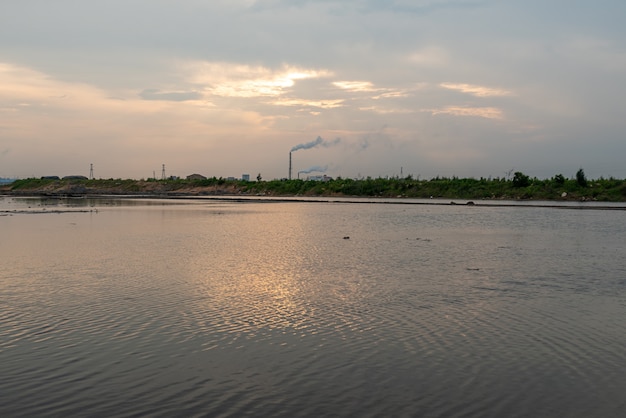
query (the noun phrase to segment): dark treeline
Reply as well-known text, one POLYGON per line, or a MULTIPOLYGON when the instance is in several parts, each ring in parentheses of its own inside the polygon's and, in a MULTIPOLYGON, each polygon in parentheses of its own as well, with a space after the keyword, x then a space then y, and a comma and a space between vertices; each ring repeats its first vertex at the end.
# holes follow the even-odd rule
POLYGON ((4 190, 10 193, 52 193, 95 194, 113 193, 118 194, 193 194, 200 195, 223 194, 244 194, 286 196, 349 196, 472 199, 512 199, 626 201, 626 180, 611 178, 587 179, 581 168, 572 179, 559 174, 549 179, 532 178, 519 171, 509 178, 479 178, 437 177, 425 180, 407 177, 349 179, 341 177, 325 181, 301 180, 276 180, 262 181, 260 174, 257 181, 234 180, 215 177, 197 180, 177 179, 157 180, 153 179, 143 180, 102 179, 98 180, 76 179, 31 179, 17 180, 4 190))
POLYGON ((486 199, 523 199, 546 200, 579 200, 626 201, 626 181, 612 178, 606 179, 587 180, 583 170, 579 170, 575 178, 569 180, 560 174, 548 179, 532 178, 520 172, 516 172, 512 178, 479 178, 438 177, 428 180, 419 180, 410 176, 403 178, 366 178, 357 180, 337 178, 326 182, 297 180, 285 181, 276 180, 258 184, 254 183, 247 186, 248 190, 255 192, 271 191, 273 193, 285 195, 334 195, 382 197, 433 198, 486 199))

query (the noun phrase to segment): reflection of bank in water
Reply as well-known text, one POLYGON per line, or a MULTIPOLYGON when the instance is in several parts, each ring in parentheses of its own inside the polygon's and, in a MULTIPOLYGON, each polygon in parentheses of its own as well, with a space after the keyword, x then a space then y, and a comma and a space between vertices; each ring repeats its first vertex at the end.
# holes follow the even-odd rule
POLYGON ((31 209, 9 210, 0 210, 0 216, 6 216, 16 214, 49 214, 72 213, 96 213, 99 211, 96 209, 61 209, 47 210, 45 207, 40 209, 31 209))

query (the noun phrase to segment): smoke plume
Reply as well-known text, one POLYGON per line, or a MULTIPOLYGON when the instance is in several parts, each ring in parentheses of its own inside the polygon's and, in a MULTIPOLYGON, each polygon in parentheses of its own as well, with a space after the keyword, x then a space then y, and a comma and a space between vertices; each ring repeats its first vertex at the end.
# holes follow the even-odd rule
POLYGON ((320 173, 326 172, 328 167, 326 166, 323 167, 319 166, 315 166, 308 168, 309 169, 299 171, 299 174, 306 174, 314 172, 322 172, 320 173))
POLYGON ((334 139, 336 140, 331 141, 327 141, 319 136, 313 141, 297 145, 292 148, 291 151, 292 152, 302 149, 308 149, 315 148, 319 146, 325 147, 329 147, 337 144, 342 140, 339 138, 334 139))

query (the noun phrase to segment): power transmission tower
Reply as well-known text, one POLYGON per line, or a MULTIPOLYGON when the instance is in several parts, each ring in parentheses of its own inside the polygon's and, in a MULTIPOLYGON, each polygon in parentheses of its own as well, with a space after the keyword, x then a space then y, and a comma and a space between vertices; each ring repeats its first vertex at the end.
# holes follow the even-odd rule
POLYGON ((161 179, 164 180, 165 180, 166 177, 164 176, 166 176, 165 171, 165 164, 163 164, 162 167, 162 175, 161 179))
POLYGON ((90 164, 90 173, 89 178, 93 180, 94 179, 93 170, 93 164, 90 164))

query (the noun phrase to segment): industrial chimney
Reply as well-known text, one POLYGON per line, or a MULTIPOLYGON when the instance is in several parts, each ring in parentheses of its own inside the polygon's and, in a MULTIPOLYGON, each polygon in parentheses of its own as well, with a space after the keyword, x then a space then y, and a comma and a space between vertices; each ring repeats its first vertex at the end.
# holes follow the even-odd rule
POLYGON ((290 150, 289 155, 289 172, 288 179, 291 180, 292 178, 292 153, 290 150))

